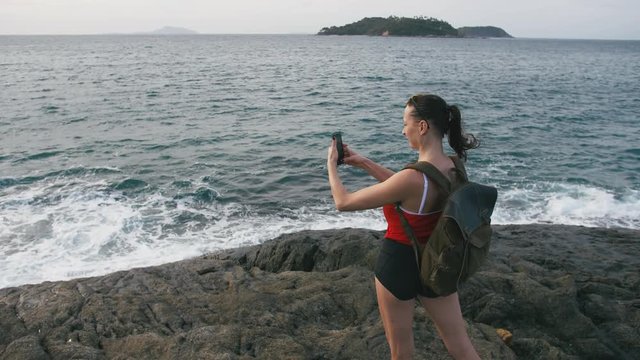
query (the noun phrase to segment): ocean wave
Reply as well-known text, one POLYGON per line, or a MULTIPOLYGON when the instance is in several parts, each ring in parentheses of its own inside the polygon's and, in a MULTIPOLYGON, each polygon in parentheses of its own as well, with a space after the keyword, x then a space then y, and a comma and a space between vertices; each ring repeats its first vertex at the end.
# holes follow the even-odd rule
POLYGON ((206 187, 199 187, 195 192, 189 193, 182 193, 174 196, 174 200, 189 199, 193 200, 195 203, 202 204, 212 203, 220 198, 220 193, 213 189, 206 187))
POLYGON ((31 155, 28 156, 23 159, 23 161, 34 160, 38 160, 45 159, 56 156, 64 152, 60 151, 46 151, 48 152, 43 152, 31 155))
POLYGON ((67 169, 54 171, 41 175, 32 175, 14 178, 9 177, 5 178, 0 178, 0 189, 1 189, 17 185, 28 185, 43 181, 54 181, 59 178, 78 177, 96 175, 103 175, 121 173, 120 169, 113 167, 92 167, 88 168, 81 166, 80 166, 67 169))
POLYGON ((122 181, 114 185, 113 186, 114 189, 119 190, 127 190, 143 188, 148 186, 148 183, 142 180, 129 178, 122 181))
MULTIPOLYGON (((203 181, 186 181, 173 184, 178 191, 188 191, 174 195, 164 195, 153 187, 131 194, 124 190, 115 189, 105 181, 90 181, 81 177, 73 180, 61 178, 56 181, 35 183, 5 193, 0 208, 0 281, 0 287, 52 280, 98 275, 139 266, 149 266, 184 259, 220 249, 261 243, 285 233, 307 230, 317 230, 353 227, 383 230, 386 225, 381 211, 337 212, 328 197, 311 206, 282 207, 277 201, 260 207, 240 203, 241 198, 225 196, 203 181)), ((618 195, 601 188, 571 184, 539 183, 501 191, 493 219, 495 224, 518 224, 545 223, 590 226, 640 228, 640 192, 633 190, 618 195)), ((146 183, 127 178, 137 186, 146 183)))
POLYGON ((640 191, 629 189, 619 194, 602 188, 581 184, 551 183, 535 183, 527 186, 509 189, 500 191, 497 205, 492 221, 497 224, 533 224, 537 223, 575 225, 591 227, 619 227, 635 229, 640 229, 640 191))
POLYGON ((83 276, 92 276, 139 266, 149 266, 184 259, 220 249, 260 243, 286 233, 309 229, 314 230, 349 227, 384 228, 384 221, 380 211, 369 211, 354 213, 339 213, 326 203, 314 207, 284 208, 276 212, 264 212, 262 208, 256 208, 235 202, 227 203, 216 201, 217 191, 200 188, 186 196, 168 197, 156 192, 134 197, 112 190, 102 181, 93 183, 79 181, 72 184, 60 184, 53 190, 51 185, 35 184, 28 189, 5 195, 0 208, 0 259, 0 288, 8 286, 52 280, 60 280, 83 276))

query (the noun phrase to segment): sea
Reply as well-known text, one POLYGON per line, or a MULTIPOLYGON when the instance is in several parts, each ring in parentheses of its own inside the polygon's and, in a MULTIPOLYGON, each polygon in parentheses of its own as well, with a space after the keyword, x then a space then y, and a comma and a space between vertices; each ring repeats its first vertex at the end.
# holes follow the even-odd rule
MULTIPOLYGON (((470 151, 467 166, 471 179, 499 188, 493 224, 565 224, 592 227, 640 229, 640 41, 521 39, 466 39, 293 35, 191 35, 185 36, 103 35, 99 36, 0 36, 0 288, 96 275, 181 260, 227 248, 258 244, 288 232, 354 227, 381 230, 386 226, 380 209, 341 213, 334 208, 327 179, 326 158, 332 132, 341 131, 345 142, 356 151, 395 171, 418 157, 401 134, 403 105, 415 93, 435 93, 461 108, 465 130, 481 140, 480 148, 470 151)), ((344 166, 339 169, 346 187, 352 192, 376 182, 361 170, 344 166)))

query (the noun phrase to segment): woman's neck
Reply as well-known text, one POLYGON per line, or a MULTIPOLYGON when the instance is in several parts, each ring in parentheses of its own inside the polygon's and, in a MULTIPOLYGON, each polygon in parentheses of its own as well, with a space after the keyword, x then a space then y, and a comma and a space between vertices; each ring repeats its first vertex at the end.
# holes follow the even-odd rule
POLYGON ((432 163, 438 162, 438 160, 442 160, 443 158, 447 158, 447 156, 444 152, 442 142, 440 141, 433 141, 433 139, 430 141, 426 141, 422 144, 418 150, 419 152, 419 156, 418 161, 426 161, 432 163))

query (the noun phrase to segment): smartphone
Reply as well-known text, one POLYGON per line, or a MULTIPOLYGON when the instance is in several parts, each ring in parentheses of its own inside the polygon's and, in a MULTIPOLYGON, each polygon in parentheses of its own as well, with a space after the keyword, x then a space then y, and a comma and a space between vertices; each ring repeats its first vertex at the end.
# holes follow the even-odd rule
POLYGON ((337 165, 345 164, 344 163, 344 153, 342 140, 342 136, 341 132, 334 132, 332 136, 336 141, 336 147, 338 152, 338 156, 337 165))

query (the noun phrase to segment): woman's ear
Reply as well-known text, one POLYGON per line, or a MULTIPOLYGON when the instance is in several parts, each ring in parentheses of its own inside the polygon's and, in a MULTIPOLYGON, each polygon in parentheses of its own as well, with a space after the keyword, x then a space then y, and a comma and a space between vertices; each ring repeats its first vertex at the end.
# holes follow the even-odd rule
POLYGON ((423 135, 428 131, 430 127, 428 122, 425 120, 420 120, 419 127, 420 134, 423 135))

